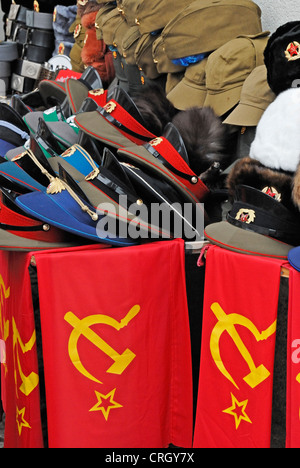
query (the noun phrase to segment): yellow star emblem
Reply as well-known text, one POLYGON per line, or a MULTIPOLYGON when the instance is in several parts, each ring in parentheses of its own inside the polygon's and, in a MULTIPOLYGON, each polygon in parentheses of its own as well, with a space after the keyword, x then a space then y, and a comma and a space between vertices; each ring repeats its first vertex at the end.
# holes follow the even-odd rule
POLYGON ((23 409, 19 410, 17 406, 16 411, 16 421, 17 423, 19 436, 21 436, 22 430, 23 427, 31 429, 31 427, 27 421, 25 420, 25 416, 24 418, 26 408, 24 407, 23 409))
POLYGON ((97 402, 89 411, 102 411, 103 414, 106 421, 108 420, 109 412, 110 414, 111 409, 120 408, 122 407, 122 405, 114 401, 114 397, 116 389, 116 388, 110 392, 106 395, 104 395, 96 391, 95 392, 98 401, 97 402))
POLYGON ((245 411, 248 403, 248 400, 242 401, 244 402, 239 402, 231 392, 232 406, 224 410, 223 411, 223 412, 231 415, 234 416, 236 429, 237 430, 242 420, 252 424, 252 422, 248 416, 245 411))

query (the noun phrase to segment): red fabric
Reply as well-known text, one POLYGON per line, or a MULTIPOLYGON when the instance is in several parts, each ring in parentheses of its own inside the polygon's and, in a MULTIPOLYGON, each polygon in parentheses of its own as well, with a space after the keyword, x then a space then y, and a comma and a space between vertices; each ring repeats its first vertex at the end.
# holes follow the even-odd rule
POLYGON ((82 62, 87 66, 92 66, 97 70, 103 82, 107 85, 113 81, 115 74, 113 66, 112 67, 113 61, 112 54, 102 39, 97 39, 95 22, 97 11, 90 12, 82 16, 81 21, 82 25, 86 30, 86 34, 84 44, 81 53, 82 62))
POLYGON ((188 165, 172 145, 165 137, 160 137, 153 140, 148 143, 154 147, 157 152, 172 166, 177 170, 185 174, 190 176, 190 180, 180 176, 180 174, 176 174, 177 178, 197 197, 198 201, 202 201, 209 192, 209 190, 199 177, 198 178, 188 165), (197 183, 192 184, 191 180, 193 177, 197 177, 197 183))
POLYGON ((289 283, 289 298, 287 348, 288 352, 287 365, 287 381, 286 414, 286 448, 300 448, 300 319, 299 312, 300 290, 300 273, 292 268, 290 268, 289 283))
POLYGON ((46 387, 49 442, 49 447, 127 447, 131 448, 156 447, 166 447, 170 444, 182 447, 192 447, 192 379, 189 322, 185 284, 184 251, 184 241, 178 240, 117 249, 79 251, 75 254, 43 252, 35 254, 38 276, 46 387))
POLYGON ((104 109, 115 119, 127 128, 141 136, 149 138, 155 138, 155 135, 148 130, 127 112, 126 109, 121 106, 118 102, 112 99, 105 104, 104 109))
POLYGON ((197 411, 194 435, 194 447, 219 448, 239 448, 270 447, 271 432, 273 371, 275 348, 277 309, 282 261, 236 253, 214 246, 208 250, 206 260, 206 269, 203 314, 203 323, 197 411))
POLYGON ((5 439, 4 443, 6 448, 43 448, 43 443, 40 413, 40 402, 37 348, 30 279, 28 269, 31 255, 26 253, 0 251, 0 282, 1 298, 0 321, 0 338, 5 341, 6 357, 6 362, 1 364, 2 372, 2 394, 6 416, 5 423, 5 439))

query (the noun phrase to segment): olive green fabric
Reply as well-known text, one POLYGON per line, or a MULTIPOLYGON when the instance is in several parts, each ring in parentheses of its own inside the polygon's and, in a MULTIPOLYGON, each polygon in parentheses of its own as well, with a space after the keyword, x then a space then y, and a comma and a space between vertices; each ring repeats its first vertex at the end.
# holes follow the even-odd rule
POLYGON ((195 64, 192 64, 187 67, 183 77, 178 83, 167 95, 168 100, 179 110, 185 110, 194 106, 202 107, 205 101, 207 94, 205 69, 207 64, 207 57, 201 61, 195 64))
POLYGON ((136 18, 135 20, 138 25, 140 29, 141 34, 144 34, 159 30, 165 27, 170 20, 176 15, 182 11, 185 7, 191 3, 191 0, 141 0, 138 5, 136 11, 136 18))
POLYGON ((129 26, 134 26, 136 23, 136 12, 138 7, 140 3, 140 0, 117 0, 117 6, 120 13, 126 22, 129 26))
POLYGON ((165 51, 164 39, 160 34, 153 42, 152 50, 153 60, 156 65, 157 70, 160 74, 165 73, 177 73, 185 70, 184 66, 174 64, 168 57, 165 51))
MULTIPOLYGON (((244 34, 251 35, 260 33, 262 31, 261 22, 261 10, 255 3, 250 0, 196 0, 188 6, 176 16, 172 15, 172 19, 161 32, 164 39, 166 53, 170 59, 176 59, 201 53, 211 52, 217 49, 221 46, 239 35, 244 34)), ((172 2, 172 13, 174 11, 172 2)))
POLYGON ((243 229, 232 225, 226 221, 220 221, 222 222, 210 224, 205 228, 205 236, 211 243, 232 251, 250 255, 257 255, 277 258, 286 259, 289 251, 293 248, 291 245, 276 240, 270 237, 248 230, 243 229))
POLYGON ((150 34, 146 33, 141 36, 137 44, 135 51, 135 57, 136 63, 145 76, 146 77, 153 80, 159 77, 159 73, 153 59, 152 48, 154 42, 156 38, 150 34))
POLYGON ((81 58, 81 53, 83 46, 85 38, 86 32, 85 28, 82 25, 80 16, 77 16, 75 20, 69 28, 69 32, 73 34, 74 39, 74 43, 71 50, 69 55, 71 62, 72 69, 76 72, 82 73, 85 68, 81 58))
POLYGON ((245 127, 252 126, 256 127, 262 115, 267 108, 275 99, 275 95, 270 88, 267 79, 267 69, 265 65, 260 65, 254 69, 244 83, 242 88, 240 100, 238 105, 224 121, 223 123, 233 125, 241 126, 245 127))
POLYGON ((244 82, 256 66, 261 66, 264 62, 263 53, 267 43, 269 32, 267 31, 254 36, 241 36, 229 41, 211 54, 208 58, 206 69, 206 79, 207 95, 203 106, 211 106, 217 115, 221 116, 227 112, 239 103, 242 88, 244 82))
POLYGON ((113 9, 115 12, 115 5, 114 5, 110 3, 104 5, 98 10, 95 21, 96 34, 97 40, 103 40, 103 35, 102 28, 103 22, 107 14, 108 15, 113 9))
POLYGON ((139 29, 136 25, 134 26, 129 26, 127 30, 124 34, 122 42, 120 48, 121 48, 120 53, 129 65, 136 65, 135 55, 135 51, 136 47, 141 35, 140 34, 139 29))

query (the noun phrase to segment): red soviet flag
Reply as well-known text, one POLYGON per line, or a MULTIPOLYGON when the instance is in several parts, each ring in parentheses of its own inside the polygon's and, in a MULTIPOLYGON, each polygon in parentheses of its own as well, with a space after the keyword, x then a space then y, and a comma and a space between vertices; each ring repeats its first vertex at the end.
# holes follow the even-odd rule
POLYGON ((292 268, 290 266, 289 283, 289 297, 287 347, 287 375, 286 408, 286 448, 300 448, 300 319, 299 312, 300 290, 300 273, 292 268))
POLYGON ((30 253, 0 251, 0 291, 1 298, 0 321, 0 330, 2 330, 2 339, 5 344, 5 362, 2 362, 2 378, 1 385, 4 399, 5 421, 5 436, 4 447, 9 448, 43 448, 43 442, 40 407, 40 386, 37 353, 37 344, 30 278, 28 268, 30 261, 30 253))
POLYGON ((51 254, 35 254, 38 275, 48 421, 49 447, 121 447, 125 448, 166 447, 170 444, 182 447, 192 447, 192 379, 189 322, 185 284, 184 253, 184 241, 176 240, 126 248, 51 254))
POLYGON ((214 246, 207 251, 203 317, 203 323, 197 411, 194 435, 194 447, 236 448, 269 447, 271 436, 272 394, 277 312, 281 267, 282 261, 236 253, 214 246))

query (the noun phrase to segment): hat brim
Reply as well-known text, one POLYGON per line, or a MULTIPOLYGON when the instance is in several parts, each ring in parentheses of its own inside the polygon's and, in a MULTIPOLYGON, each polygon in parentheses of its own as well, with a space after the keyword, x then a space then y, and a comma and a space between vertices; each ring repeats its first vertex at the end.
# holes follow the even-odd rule
POLYGON ((205 101, 203 105, 205 107, 211 107, 218 116, 222 116, 236 105, 238 104, 240 100, 243 83, 241 85, 236 87, 229 90, 218 93, 212 93, 208 88, 207 95, 205 101))
POLYGON ((36 218, 44 221, 66 231, 76 235, 82 237, 98 242, 103 242, 111 245, 124 246, 133 245, 137 244, 130 239, 118 237, 115 233, 110 233, 107 231, 99 229, 97 225, 98 221, 93 221, 89 215, 83 211, 76 201, 71 197, 67 191, 63 191, 59 193, 50 195, 44 192, 39 192, 31 193, 19 196, 16 200, 17 205, 27 213, 36 218))
POLYGON ((12 181, 18 185, 26 188, 30 191, 43 191, 47 189, 34 179, 25 171, 19 166, 15 163, 11 161, 8 161, 0 164, 0 174, 4 176, 12 181))
POLYGON ((193 193, 189 191, 187 187, 176 178, 174 174, 156 158, 150 153, 147 150, 144 146, 135 145, 133 146, 129 146, 125 148, 120 148, 118 151, 120 158, 126 161, 133 161, 137 166, 148 170, 160 178, 164 179, 168 182, 177 190, 178 190, 184 200, 188 202, 196 203, 200 202, 193 193))
POLYGON ((273 258, 283 259, 287 259, 289 251, 294 247, 267 236, 239 228, 225 221, 220 222, 211 224, 206 227, 204 232, 205 236, 211 243, 232 251, 249 255, 254 255, 273 258))
POLYGON ((246 126, 244 127, 253 126, 257 126, 260 119, 264 112, 264 109, 249 105, 240 103, 238 105, 222 123, 227 124, 238 126, 246 126))
POLYGON ((292 267, 296 269, 298 271, 300 271, 300 246, 297 246, 290 250, 288 254, 288 260, 292 267))
MULTIPOLYGON (((71 146, 78 141, 78 135, 72 127, 71 125, 66 122, 62 121, 56 122, 47 122, 47 126, 53 134, 55 138, 65 146, 71 146)), ((43 112, 32 112, 24 115, 24 120, 30 131, 34 135, 36 135, 38 128, 40 118, 43 118, 43 112)))
POLYGON ((78 244, 78 242, 50 242, 40 241, 19 236, 11 233, 0 228, 0 250, 19 251, 26 251, 43 250, 61 248, 71 247, 78 244))
POLYGON ((89 91, 88 87, 82 82, 78 80, 70 78, 66 80, 65 85, 66 92, 68 99, 69 104, 73 114, 77 113, 82 105, 83 101, 88 97, 89 91))
POLYGON ((44 102, 51 105, 51 103, 50 99, 53 98, 60 103, 62 103, 65 99, 67 95, 65 87, 65 83, 56 81, 54 80, 42 80, 39 84, 38 89, 39 87, 39 92, 44 102))
POLYGON ((200 87, 195 84, 193 84, 184 78, 167 94, 167 99, 173 104, 176 109, 181 110, 185 110, 195 106, 199 107, 203 107, 207 94, 207 90, 205 86, 200 87))

